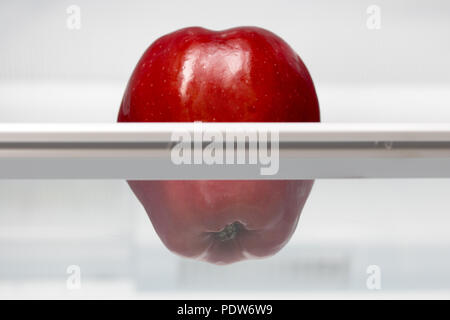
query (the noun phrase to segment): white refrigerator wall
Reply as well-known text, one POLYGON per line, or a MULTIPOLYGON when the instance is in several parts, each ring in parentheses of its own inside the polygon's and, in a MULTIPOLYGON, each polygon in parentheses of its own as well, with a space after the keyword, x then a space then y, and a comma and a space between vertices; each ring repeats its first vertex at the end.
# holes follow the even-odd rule
MULTIPOLYGON (((317 180, 303 213, 296 233, 286 247, 273 258, 221 267, 182 259, 168 252, 157 237, 144 211, 124 181, 18 181, 0 180, 0 297, 69 297, 114 296, 137 297, 164 294, 227 294, 237 298, 236 292, 266 293, 294 297, 312 292, 340 294, 354 292, 380 296, 397 292, 450 292, 449 258, 450 240, 450 204, 447 197, 450 183, 448 179, 422 180, 317 180), (373 292, 367 288, 367 268, 372 265, 380 266, 383 289, 373 292), (83 284, 80 290, 67 290, 67 268, 72 265, 80 266, 83 284)), ((324 122, 450 122, 450 1, 324 1, 40 1, 0 2, 0 122, 114 122, 128 77, 145 48, 159 36, 185 26, 198 25, 214 29, 223 29, 241 25, 257 25, 273 31, 285 39, 300 55, 307 65, 315 82, 324 122), (70 22, 73 6, 80 9, 80 29, 69 29, 70 22), (373 6, 380 10, 380 29, 373 29, 373 6)))
POLYGON ((212 1, 198 0, 186 1, 180 0, 158 1, 132 0, 128 1, 86 0, 64 1, 48 0, 19 0, 0 3, 0 12, 2 48, 0 52, 0 78, 6 80, 41 80, 46 79, 119 81, 125 82, 143 51, 156 38, 182 27, 191 26, 201 26, 213 29, 223 29, 243 25, 255 25, 269 29, 281 36, 301 55, 317 83, 330 82, 382 83, 393 82, 424 83, 448 82, 450 78, 449 54, 450 4, 447 0, 342 0, 338 1, 326 0, 307 1, 297 0, 212 1), (74 6, 80 10, 80 29, 70 29, 76 25, 67 10, 74 6), (369 29, 378 25, 374 21, 374 4, 379 10, 379 29, 369 29))

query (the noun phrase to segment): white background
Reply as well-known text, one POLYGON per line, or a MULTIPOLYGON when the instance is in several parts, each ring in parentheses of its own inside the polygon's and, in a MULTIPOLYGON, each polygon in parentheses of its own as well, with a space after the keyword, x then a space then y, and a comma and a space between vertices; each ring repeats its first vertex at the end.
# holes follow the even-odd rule
MULTIPOLYGON (((289 244, 277 255, 266 260, 243 262, 224 268, 179 258, 168 252, 157 237, 143 209, 123 181, 0 181, 0 297, 69 297, 285 297, 450 297, 449 251, 450 247, 450 204, 448 200, 450 181, 446 179, 415 180, 318 180, 302 214, 299 227, 289 244), (382 290, 368 291, 366 267, 377 264, 382 270, 382 290), (66 268, 70 265, 80 265, 82 274, 81 290, 68 290, 66 268)), ((269 29, 284 38, 300 55, 309 68, 315 82, 324 122, 450 122, 450 3, 446 1, 286 1, 23 1, 0 2, 0 122, 114 122, 127 80, 141 54, 157 37, 182 27, 196 25, 214 29, 222 29, 243 25, 255 25, 269 29), (374 3, 381 8, 381 30, 367 29, 367 8, 374 3), (66 25, 70 4, 81 8, 81 30, 70 30, 66 25)))

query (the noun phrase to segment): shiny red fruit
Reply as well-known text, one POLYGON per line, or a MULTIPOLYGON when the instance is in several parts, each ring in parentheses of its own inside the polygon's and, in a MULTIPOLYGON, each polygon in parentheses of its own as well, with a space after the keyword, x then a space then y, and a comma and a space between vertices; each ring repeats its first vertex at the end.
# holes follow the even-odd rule
MULTIPOLYGON (((266 30, 254 27, 243 27, 219 31, 213 31, 197 27, 183 29, 161 37, 148 48, 138 63, 132 75, 123 98, 118 118, 119 122, 314 122, 320 121, 319 106, 313 83, 306 67, 296 53, 281 38, 266 30)), ((245 259, 269 256, 280 250, 287 242, 295 230, 299 217, 313 184, 312 180, 254 180, 248 181, 129 181, 130 186, 146 210, 158 234, 166 246, 172 251, 183 256, 199 259, 218 264, 226 264, 245 259)))

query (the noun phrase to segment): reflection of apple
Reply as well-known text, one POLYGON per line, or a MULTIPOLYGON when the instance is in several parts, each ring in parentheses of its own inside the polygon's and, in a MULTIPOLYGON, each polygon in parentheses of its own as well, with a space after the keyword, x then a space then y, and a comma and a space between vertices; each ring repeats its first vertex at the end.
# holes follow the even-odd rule
MULTIPOLYGON (((118 118, 119 122, 314 122, 320 121, 318 102, 313 83, 305 66, 297 54, 280 38, 271 32, 256 27, 243 27, 216 32, 196 27, 180 30, 159 38, 147 49, 134 70, 123 98, 118 118)), ((249 258, 257 258, 274 254, 285 245, 295 230, 299 217, 313 184, 312 180, 254 180, 248 181, 129 181, 130 186, 145 208, 159 236, 169 249, 183 256, 199 259, 219 264, 226 264, 249 258)))

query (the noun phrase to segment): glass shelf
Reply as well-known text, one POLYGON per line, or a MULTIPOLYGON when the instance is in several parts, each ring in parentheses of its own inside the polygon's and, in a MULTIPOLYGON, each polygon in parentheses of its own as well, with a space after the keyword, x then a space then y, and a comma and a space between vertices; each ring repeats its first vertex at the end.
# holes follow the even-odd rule
MULTIPOLYGON (((277 179, 346 178, 431 178, 450 177, 450 124, 412 124, 312 123, 133 123, 61 124, 0 124, 0 178, 7 179, 146 179, 168 180, 177 179, 277 179), (221 134, 224 147, 238 135, 242 137, 258 136, 260 132, 269 132, 274 140, 272 145, 278 153, 278 170, 268 174, 261 174, 261 168, 267 166, 258 162, 250 164, 247 156, 243 164, 237 165, 236 161, 226 165, 205 163, 184 165, 178 165, 171 161, 171 150, 178 141, 173 135, 187 134, 193 139, 208 134, 221 134)), ((250 143, 236 144, 235 148, 249 153, 250 143)), ((201 154, 210 140, 200 138, 200 147, 197 151, 201 154)))

